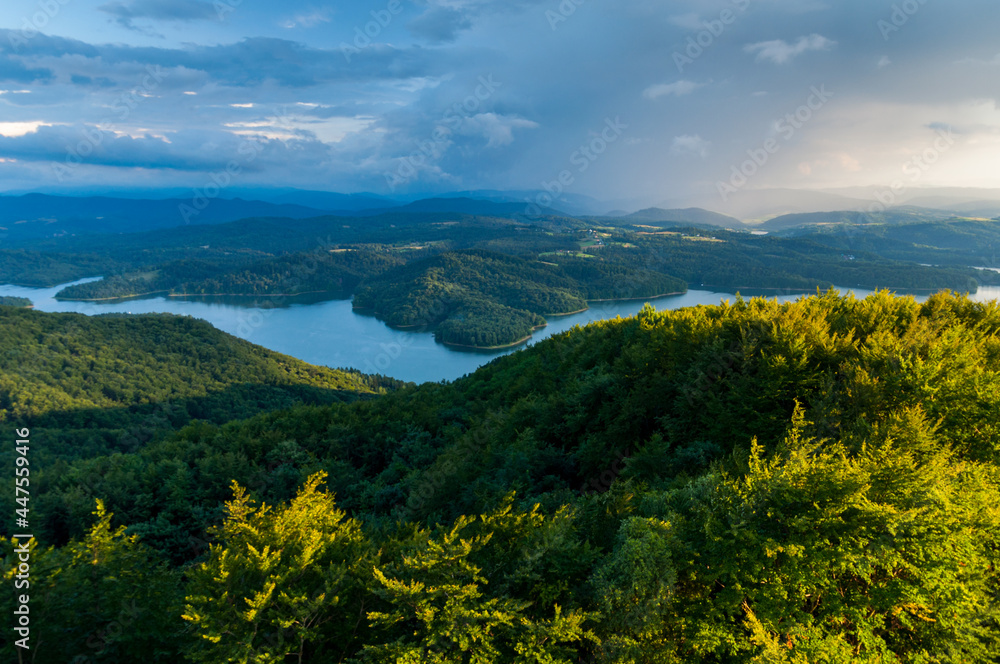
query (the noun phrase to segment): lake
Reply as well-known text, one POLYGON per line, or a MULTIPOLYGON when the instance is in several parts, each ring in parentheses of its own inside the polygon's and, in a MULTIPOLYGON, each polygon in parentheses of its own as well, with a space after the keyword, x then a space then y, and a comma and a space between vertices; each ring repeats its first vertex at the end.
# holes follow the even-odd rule
MULTIPOLYGON (((197 300, 159 297, 104 303, 56 301, 53 296, 69 283, 52 288, 42 289, 0 285, 0 295, 28 297, 38 310, 48 312, 76 312, 91 315, 106 313, 171 313, 203 319, 221 330, 273 350, 315 364, 338 368, 354 368, 367 373, 379 373, 412 382, 453 380, 471 372, 492 359, 517 350, 487 351, 456 350, 437 343, 430 332, 394 330, 370 315, 355 313, 349 300, 337 300, 314 303, 294 303, 286 307, 266 308, 242 306, 222 300, 203 299, 197 300)), ((578 325, 585 325, 594 321, 634 315, 642 308, 646 300, 597 302, 586 312, 550 318, 548 326, 536 332, 529 345, 578 325)), ((659 310, 669 310, 702 304, 711 305, 736 298, 734 293, 692 290, 683 295, 649 300, 659 310)), ((981 301, 1000 298, 1000 287, 982 287, 974 299, 981 301)), ((798 299, 802 293, 768 295, 783 302, 798 299)), ((839 289, 853 291, 858 298, 871 293, 861 289, 839 289)), ((918 300, 925 300, 927 295, 917 295, 918 300)))

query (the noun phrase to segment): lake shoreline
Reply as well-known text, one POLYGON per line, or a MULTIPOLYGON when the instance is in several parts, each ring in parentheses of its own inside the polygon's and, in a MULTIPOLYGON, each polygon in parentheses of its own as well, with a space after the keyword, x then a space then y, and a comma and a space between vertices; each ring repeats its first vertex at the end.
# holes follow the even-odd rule
POLYGON ((131 300, 155 297, 168 295, 168 291, 153 291, 148 293, 142 294, 101 298, 71 298, 61 297, 57 295, 53 296, 53 299, 60 302, 105 302, 109 303, 124 302, 131 300))
POLYGON ((573 315, 586 312, 586 311, 590 310, 590 306, 578 310, 569 312, 559 313, 550 313, 540 314, 545 318, 552 317, 553 318, 573 315))
POLYGON ((327 290, 309 291, 297 293, 262 294, 222 293, 173 293, 163 290, 147 292, 147 293, 103 298, 70 298, 54 296, 55 300, 63 302, 104 302, 113 303, 161 296, 171 298, 204 298, 219 297, 242 298, 262 298, 295 297, 319 294, 343 294, 343 291, 331 291, 327 290))
MULTIPOLYGON (((218 302, 213 298, 193 298, 161 297, 120 302, 94 302, 56 301, 53 294, 75 282, 42 289, 0 284, 0 294, 32 300, 36 311, 97 315, 112 313, 137 315, 163 313, 194 317, 206 321, 229 334, 266 348, 316 365, 351 368, 368 373, 379 373, 415 383, 456 380, 495 358, 535 344, 578 326, 637 315, 646 300, 660 310, 671 310, 702 305, 713 306, 724 300, 735 300, 733 291, 714 292, 707 288, 692 288, 685 294, 661 299, 643 298, 612 304, 593 303, 589 311, 575 315, 550 317, 546 328, 536 330, 528 340, 519 339, 505 348, 476 348, 442 343, 427 329, 398 330, 373 316, 371 309, 355 308, 350 300, 325 300, 300 306, 268 308, 282 300, 261 300, 259 308, 246 308, 247 302, 238 300, 218 302)), ((1000 286, 981 289, 976 301, 1000 300, 1000 286)), ((777 296, 778 302, 793 301, 800 296, 777 292, 767 298, 777 296)), ((865 289, 838 287, 841 292, 853 291, 859 299, 869 294, 865 289)))
POLYGON ((502 345, 485 347, 481 346, 459 344, 451 342, 440 341, 440 344, 451 347, 484 351, 503 350, 516 347, 526 343, 533 338, 535 332, 548 327, 548 322, 542 325, 533 326, 531 334, 518 341, 502 345))
MULTIPOLYGON (((534 332, 549 326, 546 324, 532 327, 532 334, 514 342, 495 346, 480 346, 441 341, 440 344, 453 348, 481 351, 488 351, 503 350, 520 346, 530 341, 534 336, 534 332)), ((683 291, 640 297, 585 300, 589 303, 622 302, 632 302, 644 300, 653 300, 685 294, 689 291, 683 291)), ((382 322, 391 329, 403 331, 426 330, 430 331, 433 326, 423 325, 395 325, 382 320, 382 322)), ((540 314, 545 318, 560 318, 588 312, 592 308, 588 306, 578 310, 569 312, 540 314)), ((363 315, 373 315, 374 307, 351 307, 354 313, 367 312, 363 315)), ((377 315, 374 316, 380 320, 377 315)))
POLYGON ((591 299, 586 300, 589 303, 594 302, 596 303, 611 302, 629 302, 643 300, 653 300, 667 297, 683 295, 689 291, 682 291, 662 294, 649 296, 626 298, 591 299))
POLYGON ((209 294, 203 293, 168 293, 167 297, 223 297, 246 298, 294 297, 317 294, 343 294, 343 291, 318 290, 316 291, 308 291, 297 293, 259 294, 219 293, 213 293, 209 294))

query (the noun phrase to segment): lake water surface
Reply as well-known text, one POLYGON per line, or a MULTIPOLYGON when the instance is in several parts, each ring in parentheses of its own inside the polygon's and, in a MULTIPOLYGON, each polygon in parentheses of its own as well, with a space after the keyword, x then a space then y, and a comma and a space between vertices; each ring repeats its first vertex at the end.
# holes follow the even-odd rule
MULTIPOLYGON (((192 316, 207 321, 219 329, 275 351, 289 355, 313 364, 358 369, 367 373, 378 373, 413 382, 453 380, 469 373, 494 358, 518 350, 488 351, 455 350, 436 342, 430 332, 394 330, 372 316, 353 312, 350 300, 337 300, 314 303, 297 303, 275 308, 250 307, 219 300, 189 300, 161 297, 104 303, 56 301, 54 295, 67 285, 44 289, 0 285, 0 294, 30 298, 37 310, 48 312, 76 312, 91 315, 106 313, 169 313, 192 316)), ((548 326, 536 332, 529 345, 578 325, 585 325, 594 321, 635 315, 646 301, 594 302, 588 311, 567 316, 550 318, 548 326)), ((683 295, 649 300, 659 311, 703 304, 711 305, 736 298, 734 293, 692 290, 683 295)), ((1000 287, 983 287, 974 298, 980 301, 1000 298, 1000 287)), ((798 299, 802 294, 767 295, 783 302, 798 299)), ((858 298, 871 292, 859 289, 839 289, 853 291, 858 298)), ((915 295, 920 302, 927 296, 915 295)))

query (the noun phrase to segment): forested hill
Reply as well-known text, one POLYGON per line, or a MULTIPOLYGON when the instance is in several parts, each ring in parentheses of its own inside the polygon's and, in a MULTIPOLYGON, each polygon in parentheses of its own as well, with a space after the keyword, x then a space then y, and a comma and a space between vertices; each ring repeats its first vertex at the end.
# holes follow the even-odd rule
POLYGON ((87 454, 131 450, 163 431, 181 427, 193 419, 223 422, 304 403, 318 404, 345 401, 378 393, 397 382, 310 365, 230 336, 197 319, 168 315, 144 316, 59 314, 0 307, 0 421, 10 427, 26 423, 52 430, 41 453, 57 453, 65 459, 87 454))
POLYGON ((107 278, 66 287, 57 293, 57 298, 73 300, 101 300, 154 295, 230 295, 252 297, 292 296, 308 293, 322 293, 330 297, 347 297, 366 276, 377 275, 392 267, 403 263, 402 257, 390 253, 351 248, 294 253, 250 261, 245 264, 185 259, 174 261, 152 268, 146 267, 107 278))
MULTIPOLYGON (((358 403, 298 408, 219 426, 199 423, 135 451, 32 468, 45 493, 33 512, 43 543, 32 553, 32 613, 38 661, 70 661, 81 653, 99 662, 145 661, 468 662, 473 654, 491 662, 695 662, 994 662, 998 637, 1000 522, 1000 307, 940 293, 923 304, 882 293, 862 301, 829 294, 783 305, 759 299, 606 321, 565 333, 498 360, 454 384, 424 384, 358 403), (106 635, 125 605, 129 628, 106 635)), ((5 542, 5 570, 14 570, 11 546, 5 542)), ((11 595, 1 594, 0 610, 11 615, 11 595)))
POLYGON ((27 298, 8 296, 0 296, 0 306, 7 306, 23 308, 28 308, 33 306, 31 300, 27 298))
POLYGON ((365 281, 355 295, 354 306, 360 309, 370 309, 389 324, 402 327, 434 327, 436 337, 444 343, 482 347, 495 347, 520 343, 530 336, 533 329, 546 324, 544 316, 569 313, 587 309, 587 299, 641 298, 686 291, 687 285, 681 280, 620 262, 608 262, 598 257, 570 258, 564 255, 548 257, 546 261, 536 261, 479 250, 447 253, 407 264, 365 281))
POLYGON ((672 209, 654 208, 639 210, 623 217, 633 223, 672 222, 679 226, 712 226, 733 229, 746 229, 746 224, 735 218, 700 208, 672 209))

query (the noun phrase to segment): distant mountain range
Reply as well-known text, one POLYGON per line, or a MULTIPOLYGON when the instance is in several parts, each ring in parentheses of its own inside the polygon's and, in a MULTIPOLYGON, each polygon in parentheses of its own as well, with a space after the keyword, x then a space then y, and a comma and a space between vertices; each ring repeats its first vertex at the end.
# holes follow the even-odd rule
MULTIPOLYGON (((465 198, 500 203, 515 203, 525 206, 530 202, 545 201, 552 197, 546 192, 535 190, 471 190, 444 192, 424 192, 388 195, 382 195, 366 192, 349 194, 288 188, 246 187, 231 186, 217 193, 220 199, 241 199, 249 201, 259 201, 276 204, 291 204, 328 211, 349 211, 353 213, 366 210, 392 208, 427 199, 465 198)), ((11 196, 37 193, 63 197, 84 198, 98 197, 155 200, 192 198, 192 188, 125 188, 112 187, 66 188, 43 187, 29 191, 7 192, 6 196, 11 196)), ((625 200, 603 201, 586 195, 564 192, 546 205, 572 215, 604 215, 610 208, 636 209, 634 202, 625 200)))
POLYGON ((943 187, 911 187, 895 193, 886 186, 871 186, 822 190, 776 189, 742 190, 724 199, 717 195, 695 195, 665 200, 657 205, 661 208, 679 208, 698 207, 729 215, 750 223, 759 223, 775 218, 794 214, 869 210, 874 206, 878 209, 908 207, 938 210, 969 217, 992 218, 1000 215, 1000 189, 943 187))
MULTIPOLYGON (((523 202, 498 202, 460 197, 428 199, 400 205, 392 205, 385 199, 366 199, 377 206, 360 210, 342 209, 324 209, 289 203, 278 203, 254 200, 214 198, 151 199, 115 198, 105 196, 75 197, 40 194, 27 194, 20 196, 0 196, 0 240, 12 242, 70 235, 130 233, 193 225, 218 224, 256 217, 303 219, 324 216, 372 217, 392 212, 406 214, 453 213, 510 218, 524 217, 528 205, 523 202)), ((549 208, 536 208, 532 214, 548 216, 566 216, 562 212, 549 208)), ((329 203, 343 202, 341 195, 330 195, 329 203)), ((314 202, 322 203, 322 196, 314 196, 314 202)))
POLYGON ((740 219, 746 222, 761 222, 777 216, 796 213, 829 212, 841 210, 865 209, 873 203, 874 199, 867 200, 837 193, 787 189, 767 189, 763 190, 742 190, 724 200, 717 195, 697 195, 667 200, 659 203, 657 207, 670 209, 696 207, 708 209, 740 219))
POLYGON ((523 218, 530 221, 532 218, 546 216, 567 216, 567 213, 552 208, 539 206, 517 201, 497 201, 477 199, 466 197, 440 197, 420 200, 398 206, 372 208, 354 212, 343 210, 330 211, 326 213, 343 216, 377 216, 389 213, 415 214, 436 213, 451 213, 508 218, 523 218))
POLYGON ((952 218, 959 214, 954 211, 940 210, 915 206, 902 206, 879 212, 861 212, 849 210, 792 214, 783 215, 769 220, 760 225, 759 229, 771 232, 804 226, 826 224, 883 224, 896 225, 937 221, 952 218))
POLYGON ((858 188, 830 191, 812 191, 779 189, 741 191, 729 201, 692 197, 684 201, 704 200, 700 205, 665 205, 633 211, 620 201, 604 202, 581 194, 562 194, 546 208, 531 202, 545 199, 536 191, 511 191, 477 190, 434 195, 415 200, 411 198, 301 190, 233 187, 220 192, 217 198, 200 198, 189 189, 103 190, 114 195, 56 195, 48 192, 0 196, 0 241, 13 242, 70 235, 131 233, 190 225, 218 224, 256 217, 303 219, 322 216, 365 218, 389 214, 462 214, 532 221, 541 217, 600 216, 626 219, 636 223, 690 225, 744 230, 755 228, 771 232, 816 224, 875 223, 898 224, 941 220, 956 216, 986 219, 1000 218, 1000 190, 974 189, 920 189, 898 197, 901 203, 882 212, 860 216, 859 210, 870 210, 878 192, 875 188, 858 188))
POLYGON ((324 211, 298 205, 276 204, 238 199, 177 199, 153 200, 94 197, 79 198, 36 194, 21 196, 0 196, 0 231, 7 240, 30 239, 79 234, 138 232, 186 225, 223 223, 249 217, 262 216, 299 219, 324 215, 324 211))

